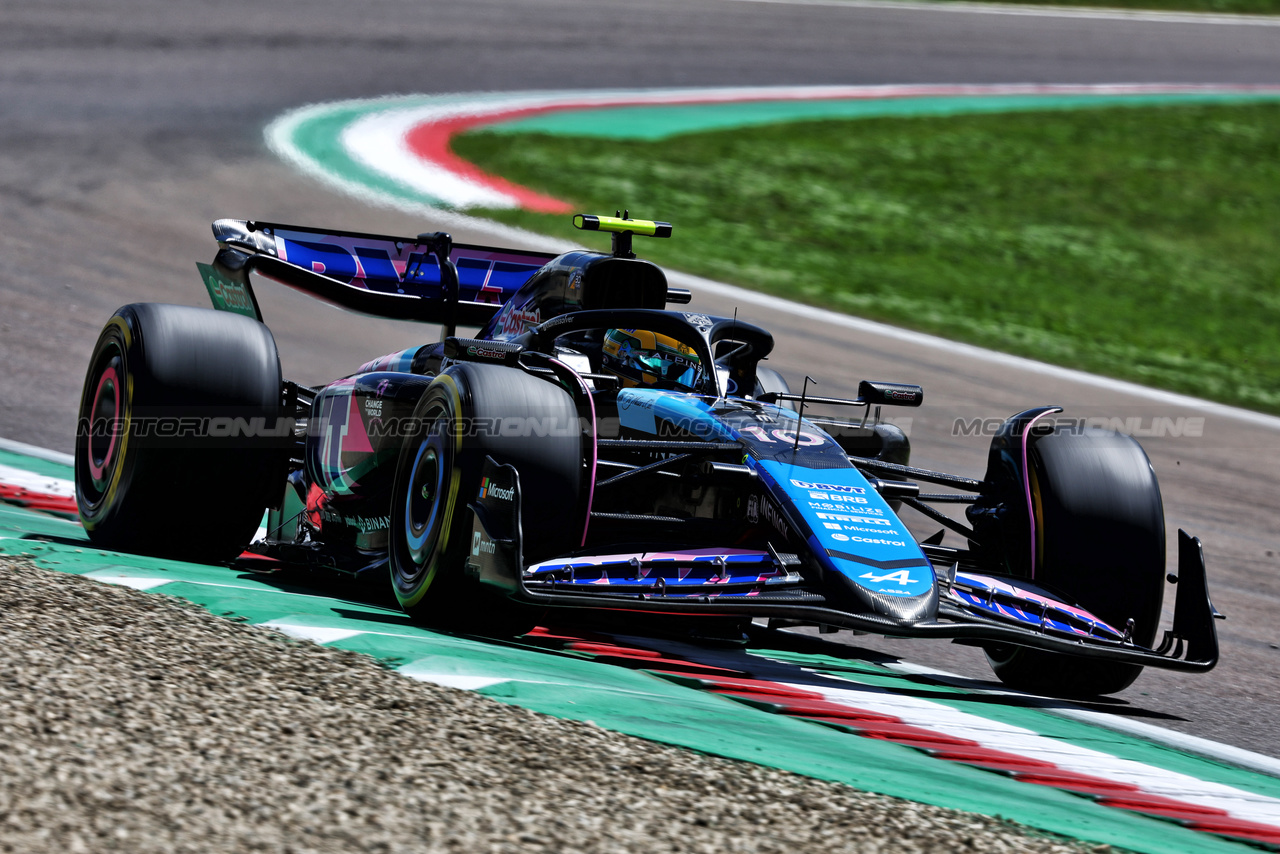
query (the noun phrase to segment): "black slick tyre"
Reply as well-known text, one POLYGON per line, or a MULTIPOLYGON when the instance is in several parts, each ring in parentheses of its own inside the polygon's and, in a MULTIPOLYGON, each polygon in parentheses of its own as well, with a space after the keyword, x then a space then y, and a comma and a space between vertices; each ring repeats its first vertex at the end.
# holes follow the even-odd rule
MULTIPOLYGON (((1029 462, 1035 526, 1036 583, 1060 595, 1121 631, 1133 619, 1132 641, 1150 648, 1158 628, 1163 597, 1165 561, 1165 525, 1159 487, 1147 455, 1133 438, 1107 431, 1057 432, 1039 438, 1031 445, 1029 462)), ((1140 665, 1099 660, 1002 644, 987 646, 987 657, 997 677, 1010 687, 1042 694, 1076 697, 1117 693, 1131 685, 1143 669, 1140 665)))
POLYGON ((539 612, 508 599, 502 591, 486 588, 464 574, 464 565, 471 543, 469 503, 477 499, 485 457, 516 467, 520 477, 523 553, 526 564, 564 552, 581 544, 583 508, 579 506, 583 453, 577 412, 571 396, 557 385, 514 368, 464 362, 448 369, 429 386, 415 412, 416 432, 406 438, 397 466, 391 513, 390 573, 393 590, 402 608, 417 622, 444 628, 501 636, 522 634, 535 626, 539 612))
POLYGON ((235 557, 251 540, 283 470, 284 455, 277 429, 281 406, 281 372, 273 336, 263 324, 241 315, 176 305, 132 304, 119 309, 105 326, 95 346, 82 394, 75 452, 76 496, 80 517, 92 544, 99 548, 156 555, 198 562, 221 562, 235 557))

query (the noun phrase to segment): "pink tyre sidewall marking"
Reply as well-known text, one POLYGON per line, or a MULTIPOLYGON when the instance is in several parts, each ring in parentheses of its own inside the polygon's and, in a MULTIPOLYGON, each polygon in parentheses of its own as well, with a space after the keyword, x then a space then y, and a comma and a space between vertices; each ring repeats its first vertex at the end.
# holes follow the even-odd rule
MULTIPOLYGON (((93 438, 91 434, 88 445, 87 462, 91 476, 95 484, 102 482, 104 474, 113 458, 117 438, 114 428, 114 421, 119 418, 120 408, 120 386, 118 376, 114 366, 110 366, 101 376, 94 395, 91 413, 96 415, 105 388, 109 381, 113 398, 112 421, 109 444, 100 464, 96 462, 93 450, 93 438)), ((90 426, 91 432, 93 428, 92 420, 90 426)))

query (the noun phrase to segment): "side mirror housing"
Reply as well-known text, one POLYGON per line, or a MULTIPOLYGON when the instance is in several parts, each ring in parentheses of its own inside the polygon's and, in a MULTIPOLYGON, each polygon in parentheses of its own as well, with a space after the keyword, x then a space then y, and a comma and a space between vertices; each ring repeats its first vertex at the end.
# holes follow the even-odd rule
POLYGON ((863 380, 859 383, 858 396, 862 402, 874 405, 884 405, 917 407, 921 405, 923 400, 923 388, 917 385, 875 381, 863 380))

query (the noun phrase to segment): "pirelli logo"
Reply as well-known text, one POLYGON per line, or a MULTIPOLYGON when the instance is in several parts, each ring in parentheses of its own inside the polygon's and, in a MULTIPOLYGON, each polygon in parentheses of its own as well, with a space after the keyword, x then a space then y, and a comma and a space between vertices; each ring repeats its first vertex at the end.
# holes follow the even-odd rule
POLYGON ((856 515, 819 512, 816 515, 818 519, 825 521, 884 526, 887 527, 892 525, 892 522, 888 519, 856 515))

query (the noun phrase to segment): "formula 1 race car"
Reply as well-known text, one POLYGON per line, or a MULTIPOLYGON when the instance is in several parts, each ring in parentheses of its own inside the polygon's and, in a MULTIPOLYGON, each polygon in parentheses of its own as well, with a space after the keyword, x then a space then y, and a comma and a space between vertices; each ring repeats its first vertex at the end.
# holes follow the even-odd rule
POLYGON ((691 301, 657 266, 634 257, 632 235, 669 236, 670 224, 619 217, 575 216, 578 228, 612 232, 613 250, 548 254, 454 243, 445 232, 402 238, 222 219, 212 225, 220 249, 212 265, 198 265, 216 310, 157 304, 125 305, 108 321, 96 346, 84 386, 75 458, 77 500, 83 525, 95 546, 208 562, 229 562, 246 550, 287 563, 387 578, 403 610, 424 624, 477 633, 518 636, 548 614, 705 625, 816 626, 893 636, 944 638, 984 648, 999 679, 1016 688, 1065 695, 1112 693, 1129 686, 1144 666, 1206 672, 1217 663, 1217 638, 1199 541, 1179 531, 1174 621, 1156 646, 1165 580, 1165 528, 1159 488, 1144 450, 1129 436, 1056 423, 1057 407, 1039 407, 1011 416, 994 435, 982 481, 910 466, 908 437, 880 415, 883 406, 920 406, 924 392, 916 385, 862 380, 857 399, 811 397, 762 363, 774 345, 767 330, 737 319, 666 309, 691 301), (373 359, 348 376, 314 389, 282 380, 277 350, 249 283, 253 272, 361 314, 444 325, 443 340, 373 359), (965 547, 943 546, 944 532, 916 541, 898 515, 905 505, 961 536, 965 547), (853 417, 813 417, 812 410, 851 408, 853 417), (937 511, 936 506, 964 505, 965 522, 937 511), (457 326, 480 327, 474 337, 458 337, 457 326))

